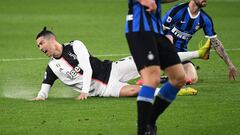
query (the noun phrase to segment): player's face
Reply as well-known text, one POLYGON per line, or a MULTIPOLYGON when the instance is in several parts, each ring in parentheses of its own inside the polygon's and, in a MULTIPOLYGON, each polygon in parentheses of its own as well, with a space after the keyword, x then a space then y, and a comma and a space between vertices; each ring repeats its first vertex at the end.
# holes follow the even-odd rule
POLYGON ((199 8, 205 7, 207 4, 207 0, 194 0, 194 1, 199 8))
POLYGON ((50 57, 53 56, 54 52, 54 47, 53 40, 52 38, 54 37, 42 37, 44 36, 40 37, 37 39, 37 44, 40 50, 48 56, 50 57))

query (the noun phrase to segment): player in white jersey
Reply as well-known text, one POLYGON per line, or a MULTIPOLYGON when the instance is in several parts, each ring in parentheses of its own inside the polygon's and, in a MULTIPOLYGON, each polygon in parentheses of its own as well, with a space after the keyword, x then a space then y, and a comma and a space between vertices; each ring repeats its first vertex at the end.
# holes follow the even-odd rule
POLYGON ((44 53, 51 58, 46 70, 44 79, 42 83, 41 89, 38 94, 35 100, 44 100, 48 97, 48 93, 55 80, 58 79, 62 81, 65 84, 71 87, 81 93, 76 99, 82 100, 87 99, 88 96, 110 96, 114 97, 131 96, 136 96, 138 91, 139 87, 138 85, 129 85, 127 82, 128 80, 133 79, 139 76, 137 70, 133 61, 131 57, 128 57, 115 62, 109 61, 108 60, 102 61, 97 58, 90 55, 87 49, 84 44, 80 41, 76 40, 69 43, 63 45, 59 43, 56 39, 55 35, 50 31, 46 30, 46 26, 37 36, 36 40, 39 48, 44 53))
MULTIPOLYGON (((140 76, 138 72, 134 62, 131 56, 126 57, 114 62, 107 60, 102 61, 97 58, 92 56, 88 51, 85 45, 81 41, 77 40, 66 43, 62 45, 56 39, 55 35, 50 31, 46 30, 46 26, 37 36, 36 40, 39 48, 44 53, 51 58, 47 66, 45 74, 40 91, 39 90, 37 97, 33 100, 44 100, 48 98, 48 94, 52 85, 53 85, 55 80, 58 79, 63 83, 71 87, 75 90, 81 94, 75 99, 82 100, 87 99, 88 96, 120 97, 132 96, 136 96, 138 93, 140 88, 139 85, 131 85, 127 83, 130 80, 138 78, 140 76)), ((201 51, 205 49, 205 53, 207 53, 208 48, 204 48, 201 51)), ((184 58, 184 60, 188 60, 192 58, 190 57, 188 58, 184 58)))

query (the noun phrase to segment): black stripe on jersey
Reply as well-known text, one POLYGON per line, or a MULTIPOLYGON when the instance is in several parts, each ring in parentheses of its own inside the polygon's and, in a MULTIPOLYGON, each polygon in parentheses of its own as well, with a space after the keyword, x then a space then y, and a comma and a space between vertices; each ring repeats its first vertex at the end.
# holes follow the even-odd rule
POLYGON ((200 25, 201 29, 203 26, 202 25, 204 21, 204 19, 202 15, 200 14, 199 22, 201 26, 200 25))
MULTIPOLYGON (((128 8, 129 7, 128 15, 133 15, 133 0, 129 0, 128 8)), ((132 32, 133 26, 132 27, 133 20, 129 20, 128 23, 128 28, 129 32, 132 32)))
POLYGON ((173 36, 174 37, 173 40, 173 46, 176 42, 177 38, 176 39, 174 34, 173 36))
POLYGON ((187 26, 185 30, 188 31, 190 31, 192 29, 194 21, 194 19, 190 18, 187 24, 187 26))
POLYGON ((48 84, 52 86, 56 79, 58 79, 58 78, 54 73, 49 66, 49 64, 46 69, 46 72, 43 80, 42 83, 48 84))
POLYGON ((102 61, 95 57, 91 55, 90 56, 90 60, 91 66, 93 71, 92 78, 96 79, 106 84, 107 84, 109 79, 112 67, 112 61, 106 60, 102 61))
MULTIPOLYGON (((78 65, 79 63, 77 59, 77 55, 74 53, 73 48, 71 45, 65 45, 64 44, 62 54, 62 58, 63 58, 73 67, 79 66, 78 65)), ((71 44, 71 42, 69 43, 71 44)))
POLYGON ((139 27, 140 30, 138 31, 144 31, 144 26, 143 13, 142 12, 143 8, 141 8, 141 9, 140 13, 141 11, 140 16, 140 29, 139 27))
MULTIPOLYGON (((161 16, 159 12, 156 13, 156 18, 159 20, 161 20, 161 18, 158 18, 161 16)), ((161 28, 161 27, 159 23, 157 23, 157 29, 159 33, 161 28)))
POLYGON ((182 40, 182 43, 180 45, 180 52, 183 52, 184 50, 184 45, 186 44, 186 40, 182 40))
MULTIPOLYGON (((183 52, 184 50, 184 45, 186 41, 182 40, 181 41, 182 43, 180 45, 180 52, 183 52)), ((173 44, 175 44, 178 39, 174 34, 173 37, 173 44)), ((177 51, 179 51, 178 49, 177 51)))
POLYGON ((145 14, 147 19, 147 21, 149 25, 150 31, 154 31, 153 28, 153 26, 151 16, 146 10, 145 8, 144 10, 145 14))
MULTIPOLYGON (((190 3, 185 3, 183 4, 182 4, 174 8, 169 15, 169 16, 173 18, 177 13, 187 5, 190 3)), ((164 23, 165 26, 170 27, 166 24, 168 24, 167 21, 165 25, 164 23)), ((182 14, 182 17, 185 16, 186 13, 185 12, 183 16, 182 14)))
MULTIPOLYGON (((182 28, 180 27, 184 24, 177 22, 177 24, 176 24, 178 28, 182 28)), ((187 12, 187 11, 186 9, 182 15, 182 17, 185 17, 187 12)), ((182 19, 181 17, 180 21, 182 19)), ((182 21, 184 21, 183 19, 182 21)))

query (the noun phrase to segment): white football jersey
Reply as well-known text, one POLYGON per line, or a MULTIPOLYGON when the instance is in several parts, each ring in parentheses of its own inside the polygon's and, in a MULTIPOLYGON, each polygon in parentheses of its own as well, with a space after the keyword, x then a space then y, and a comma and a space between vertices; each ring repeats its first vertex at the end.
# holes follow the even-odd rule
POLYGON ((90 55, 86 47, 81 41, 76 40, 71 42, 63 44, 63 50, 62 55, 59 59, 51 58, 46 69, 45 75, 42 83, 42 87, 38 95, 40 97, 47 98, 50 88, 53 84, 56 79, 60 80, 65 84, 72 87, 79 92, 89 93, 89 96, 97 96, 105 90, 108 83, 109 78, 112 66, 112 61, 107 61, 109 60, 102 61, 97 58, 90 55))

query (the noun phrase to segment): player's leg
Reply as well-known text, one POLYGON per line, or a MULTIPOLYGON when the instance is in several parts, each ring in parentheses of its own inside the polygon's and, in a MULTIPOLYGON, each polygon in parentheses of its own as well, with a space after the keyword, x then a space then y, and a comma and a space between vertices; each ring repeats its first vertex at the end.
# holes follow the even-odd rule
POLYGON ((155 89, 158 85, 160 81, 160 77, 159 79, 160 74, 159 59, 158 55, 157 44, 154 33, 148 32, 142 32, 138 33, 129 33, 125 36, 127 36, 128 43, 130 50, 138 69, 143 80, 143 84, 138 94, 137 99, 137 103, 138 125, 138 134, 141 135, 145 134, 147 131, 147 126, 149 123, 149 119, 152 108, 152 104, 153 102, 155 89))
POLYGON ((184 62, 183 67, 186 74, 187 82, 187 83, 192 84, 197 82, 198 81, 198 77, 197 72, 193 64, 194 63, 192 63, 189 61, 185 63, 184 62))
POLYGON ((182 62, 187 61, 193 59, 199 58, 201 59, 208 60, 209 58, 209 57, 211 46, 210 40, 208 39, 205 43, 204 45, 199 44, 199 49, 195 51, 182 52, 178 52, 178 55, 181 61, 182 62))
POLYGON ((160 36, 158 41, 160 45, 158 49, 159 49, 160 64, 162 69, 163 69, 169 78, 168 82, 167 82, 162 86, 160 91, 156 97, 155 96, 155 101, 153 105, 153 109, 152 114, 150 120, 151 126, 154 127, 157 119, 161 113, 163 113, 166 108, 174 101, 179 90, 185 83, 186 82, 184 70, 176 51, 174 47, 169 40, 162 36, 160 36))
MULTIPOLYGON (((182 62, 189 61, 189 60, 198 58, 202 59, 207 60, 209 57, 211 46, 210 40, 208 39, 205 43, 204 45, 199 45, 199 50, 193 51, 183 52, 179 52, 177 53, 181 61, 182 62)), ((141 78, 137 81, 137 83, 135 84, 142 85, 143 83, 143 82, 141 78)), ((164 78, 163 81, 165 84, 165 80, 168 78, 164 78)))
POLYGON ((166 108, 174 101, 178 92, 185 83, 185 75, 184 70, 182 66, 182 64, 176 64, 178 65, 171 66, 167 68, 164 70, 168 77, 169 77, 169 81, 165 83, 164 84, 161 88, 159 92, 155 98, 155 101, 153 107, 153 111, 150 122, 151 122, 151 125, 154 126, 159 115, 163 113, 166 108))
POLYGON ((127 86, 123 86, 120 91, 119 97, 128 97, 137 96, 138 93, 140 89, 140 86, 138 85, 125 85, 127 86))

